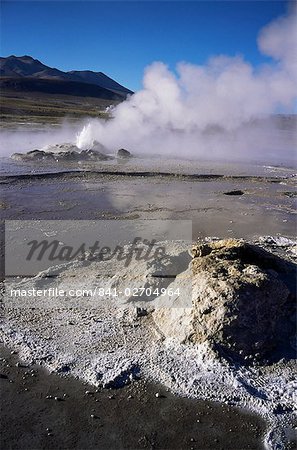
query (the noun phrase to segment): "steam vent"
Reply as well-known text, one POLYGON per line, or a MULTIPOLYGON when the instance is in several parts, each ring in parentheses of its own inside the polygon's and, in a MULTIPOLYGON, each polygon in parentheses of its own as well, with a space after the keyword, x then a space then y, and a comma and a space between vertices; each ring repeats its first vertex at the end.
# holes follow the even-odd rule
POLYGON ((203 343, 208 342, 219 354, 248 362, 258 360, 271 360, 292 354, 296 321, 295 308, 295 265, 241 240, 230 239, 217 241, 207 244, 194 245, 191 252, 192 257, 191 266, 193 287, 192 308, 156 309, 153 314, 155 322, 165 336, 177 338, 183 342, 203 343))

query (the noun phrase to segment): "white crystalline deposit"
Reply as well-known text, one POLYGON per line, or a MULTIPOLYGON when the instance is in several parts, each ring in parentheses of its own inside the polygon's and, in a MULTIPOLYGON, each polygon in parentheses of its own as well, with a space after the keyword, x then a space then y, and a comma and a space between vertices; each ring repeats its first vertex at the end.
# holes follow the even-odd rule
POLYGON ((123 292, 125 287, 137 288, 144 286, 154 289, 162 287, 160 274, 166 273, 165 285, 174 292, 180 287, 181 296, 153 295, 147 299, 120 294, 115 298, 106 296, 72 298, 68 296, 60 298, 54 296, 40 299, 38 303, 22 299, 12 302, 7 288, 4 300, 4 316, 1 329, 3 343, 16 349, 25 361, 40 363, 50 370, 66 375, 73 375, 96 386, 116 388, 137 380, 139 376, 163 383, 175 393, 195 398, 218 400, 245 407, 263 414, 271 428, 266 437, 266 446, 272 448, 282 448, 284 438, 283 430, 293 422, 294 397, 297 379, 296 368, 292 360, 282 358, 283 345, 289 351, 288 339, 293 327, 292 316, 286 321, 293 301, 283 278, 291 276, 292 265, 241 242, 229 240, 195 245, 190 253, 186 244, 173 242, 164 262, 134 261, 126 268, 124 262, 114 260, 112 273, 105 261, 91 263, 77 262, 66 265, 56 278, 44 278, 45 272, 32 279, 17 280, 13 288, 57 288, 66 292, 70 289, 91 289, 98 286, 123 292), (184 303, 183 294, 190 283, 193 288, 190 304, 184 303), (265 360, 270 357, 272 362, 268 366, 265 360))
POLYGON ((261 236, 259 239, 259 243, 265 246, 272 248, 276 248, 285 249, 288 253, 294 257, 297 257, 297 240, 290 239, 286 237, 278 236, 261 236))

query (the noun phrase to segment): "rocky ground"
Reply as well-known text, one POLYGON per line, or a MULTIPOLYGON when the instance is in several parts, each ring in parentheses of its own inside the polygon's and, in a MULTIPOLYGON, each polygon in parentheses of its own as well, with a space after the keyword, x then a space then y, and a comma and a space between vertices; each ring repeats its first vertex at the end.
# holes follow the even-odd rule
MULTIPOLYGON (((53 297, 33 308, 32 300, 24 299, 18 305, 9 298, 9 285, 6 292, 5 318, 2 324, 2 342, 7 346, 16 350, 25 364, 38 363, 52 371, 67 376, 75 376, 99 389, 115 389, 137 383, 139 378, 161 383, 173 393, 193 398, 218 401, 224 404, 247 408, 251 411, 260 413, 267 422, 268 430, 264 438, 268 448, 282 448, 290 438, 294 425, 294 393, 297 381, 290 339, 293 330, 290 326, 285 340, 287 352, 278 354, 273 351, 269 340, 270 332, 283 320, 288 320, 292 317, 293 299, 288 303, 292 306, 284 307, 290 286, 283 287, 282 305, 276 318, 275 307, 266 308, 268 331, 260 323, 263 282, 266 290, 273 286, 276 293, 284 281, 269 281, 270 269, 263 266, 264 258, 246 260, 246 252, 241 250, 246 244, 236 241, 214 242, 194 247, 192 251, 194 269, 193 276, 194 283, 192 308, 187 309, 190 320, 185 320, 185 313, 181 317, 184 322, 176 320, 176 311, 180 314, 181 308, 168 309, 175 312, 175 321, 180 329, 177 335, 170 334, 172 315, 167 317, 162 314, 162 303, 155 309, 153 303, 147 301, 144 308, 139 307, 139 299, 134 303, 127 297, 113 301, 109 298, 91 299, 91 306, 87 298, 70 300, 53 297), (211 263, 215 253, 218 260, 217 265, 209 264, 218 275, 213 277, 212 292, 208 292, 208 298, 213 297, 212 311, 205 312, 205 292, 200 301, 194 281, 205 275, 207 262, 197 269, 197 258, 204 258, 211 263), (240 263, 247 278, 236 277, 236 284, 221 278, 222 265, 233 272, 240 263), (240 302, 250 302, 247 291, 256 296, 255 306, 260 310, 258 318, 250 308, 240 307, 240 302), (224 310, 218 302, 222 287, 230 290, 224 310), (264 361, 255 354, 254 343, 259 341, 261 332, 264 344, 258 349, 264 361), (247 347, 242 347, 242 339, 251 322, 253 331, 249 339, 244 342, 247 347), (229 339, 225 340, 225 328, 234 342, 229 353, 229 339), (196 320, 208 333, 197 334, 196 320), (234 315, 234 306, 242 308, 242 316, 234 315), (253 266, 254 275, 245 286, 253 266), (201 301, 204 313, 199 312, 201 301), (189 322, 194 329, 189 331, 189 322), (212 321, 212 313, 217 320, 212 321)), ((46 285, 58 287, 66 291, 70 287, 95 287, 100 272, 100 286, 120 286, 124 283, 131 285, 147 281, 150 268, 137 264, 126 269, 122 263, 115 267, 115 274, 111 279, 105 276, 103 262, 96 262, 86 268, 84 264, 67 265, 57 278, 47 280, 46 285)), ((281 250, 286 260, 281 263, 277 257, 269 256, 275 261, 274 272, 282 271, 282 264, 289 264, 289 274, 294 256, 294 242, 287 243, 281 250)), ((41 274, 33 279, 16 280, 14 287, 25 289, 34 286, 40 288, 44 282, 41 274)), ((171 256, 180 255, 183 243, 172 245, 171 256)), ((150 279, 151 286, 156 288, 157 279, 150 279)), ((173 283, 180 282, 178 276, 173 283)))
MULTIPOLYGON (((10 432, 19 410, 40 412, 34 427, 37 437, 36 446, 57 448, 57 440, 79 447, 83 438, 92 449, 91 435, 82 435, 75 419, 68 419, 69 407, 79 410, 86 408, 86 417, 78 416, 87 429, 104 445, 111 445, 111 435, 116 448, 126 447, 187 448, 257 448, 264 442, 267 448, 293 448, 294 417, 294 396, 297 380, 292 337, 293 321, 294 266, 296 255, 294 208, 295 188, 293 170, 279 167, 205 167, 202 163, 166 161, 161 172, 159 159, 130 158, 122 148, 118 154, 110 155, 100 148, 80 152, 73 147, 64 149, 60 145, 32 152, 5 163, 2 178, 3 198, 0 207, 3 219, 71 219, 74 227, 78 219, 122 219, 131 227, 138 223, 137 219, 191 219, 193 224, 194 249, 182 242, 172 244, 170 257, 174 260, 184 254, 182 268, 169 283, 187 293, 193 277, 193 304, 186 308, 183 296, 172 299, 177 307, 163 310, 165 298, 139 299, 120 298, 115 302, 109 298, 91 299, 87 297, 61 299, 54 296, 40 299, 39 305, 23 297, 19 305, 8 296, 10 286, 23 288, 58 287, 66 291, 71 287, 88 288, 104 283, 110 288, 137 287, 145 282, 151 288, 160 287, 160 278, 151 276, 156 266, 137 263, 127 268, 116 261, 110 278, 110 267, 95 263, 88 266, 78 263, 63 267, 57 278, 46 278, 44 273, 30 279, 15 279, 7 283, 1 327, 2 345, 15 351, 26 368, 15 365, 14 355, 5 354, 2 382, 7 388, 8 410, 5 428, 10 432), (120 427, 115 431, 105 422, 107 433, 97 434, 92 427, 96 416, 102 417, 102 411, 88 410, 90 400, 108 407, 110 424, 119 410, 111 406, 110 389, 115 389, 126 418, 126 395, 138 397, 137 412, 146 405, 147 420, 140 421, 142 432, 135 431, 135 415, 125 423, 125 433, 120 427), (241 427, 250 420, 239 416, 235 438, 225 429, 211 433, 221 423, 231 430, 235 416, 217 415, 213 408, 206 429, 192 436, 194 417, 186 412, 206 407, 200 400, 220 402, 222 411, 238 411, 239 407, 261 415, 266 425, 265 435, 260 421, 254 437, 241 427), (47 384, 52 378, 62 392, 74 400, 59 401, 47 384), (157 414, 162 408, 155 402, 160 400, 176 428, 164 424, 157 414), (90 391, 100 390, 86 399, 81 383, 74 384, 73 378, 79 378, 90 391), (53 373, 50 377, 36 369, 35 363, 53 373), (232 238, 223 243, 208 235, 232 238), (61 411, 43 405, 45 400, 61 411), (60 433, 62 421, 66 436, 60 433), (186 403, 174 409, 178 401, 186 403), (249 441, 241 441, 240 432, 249 441), (244 242, 233 239, 244 236, 244 242), (133 435, 127 432, 128 427, 133 430, 133 435), (188 263, 193 266, 189 275, 188 263)), ((33 429, 20 426, 19 431, 28 442, 33 429)), ((11 449, 18 444, 11 440, 11 449)))

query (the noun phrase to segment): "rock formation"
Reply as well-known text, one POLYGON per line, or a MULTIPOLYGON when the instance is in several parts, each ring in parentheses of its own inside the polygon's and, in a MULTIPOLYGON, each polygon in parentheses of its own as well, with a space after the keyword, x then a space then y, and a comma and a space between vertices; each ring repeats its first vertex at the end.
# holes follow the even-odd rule
POLYGON ((102 161, 112 159, 111 157, 97 150, 97 148, 102 148, 97 145, 95 149, 89 149, 80 151, 75 145, 66 143, 67 144, 58 144, 53 146, 49 146, 46 150, 33 150, 26 153, 14 153, 10 158, 21 161, 55 161, 59 162, 70 161, 78 162, 83 161, 102 161))
MULTIPOLYGON (((153 314, 155 322, 163 334, 168 337, 173 337, 185 342, 201 343, 206 341, 221 354, 245 360, 255 360, 272 359, 275 352, 286 351, 290 348, 290 344, 295 330, 294 323, 296 319, 295 314, 294 286, 290 283, 294 277, 295 269, 293 265, 257 247, 238 240, 229 239, 193 246, 191 254, 193 259, 187 272, 189 283, 192 276, 192 308, 160 308, 155 310, 153 314)), ((183 277, 187 278, 184 272, 183 277)))
POLYGON ((130 158, 132 156, 130 152, 127 150, 122 148, 118 150, 116 156, 119 158, 130 158))

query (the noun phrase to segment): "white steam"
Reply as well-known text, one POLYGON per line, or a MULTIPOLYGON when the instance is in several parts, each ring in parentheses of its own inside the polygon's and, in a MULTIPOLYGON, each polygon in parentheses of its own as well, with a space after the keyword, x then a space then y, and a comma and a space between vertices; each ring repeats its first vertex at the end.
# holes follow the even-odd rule
POLYGON ((155 62, 145 70, 142 90, 138 92, 112 110, 113 119, 109 121, 92 120, 77 137, 77 146, 82 149, 89 147, 96 139, 111 150, 121 147, 126 147, 137 154, 154 153, 196 157, 207 156, 231 156, 237 152, 242 158, 247 151, 256 154, 265 148, 272 153, 282 151, 281 146, 293 144, 293 138, 285 134, 273 136, 273 127, 266 122, 264 128, 252 125, 258 120, 277 112, 293 113, 296 100, 297 84, 297 41, 296 10, 289 15, 278 19, 267 26, 259 33, 258 44, 261 51, 275 60, 256 69, 240 56, 235 57, 219 56, 211 58, 204 67, 181 62, 177 67, 177 75, 173 73, 161 62, 155 62))

